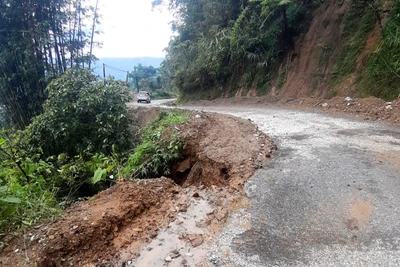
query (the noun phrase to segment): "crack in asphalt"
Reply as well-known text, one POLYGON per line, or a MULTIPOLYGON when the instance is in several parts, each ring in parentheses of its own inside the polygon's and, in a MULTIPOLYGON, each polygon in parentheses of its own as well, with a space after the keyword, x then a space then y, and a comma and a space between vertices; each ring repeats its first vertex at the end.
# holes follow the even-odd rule
POLYGON ((291 110, 231 106, 229 107, 184 107, 184 108, 229 114, 251 120, 264 132, 274 140, 278 148, 272 159, 247 182, 245 189, 249 199, 250 208, 233 214, 222 232, 216 239, 208 255, 208 262, 213 266, 400 266, 400 176, 399 172, 400 156, 400 130, 382 124, 349 120, 316 113, 310 113, 291 110), (251 227, 242 227, 250 223, 251 227))

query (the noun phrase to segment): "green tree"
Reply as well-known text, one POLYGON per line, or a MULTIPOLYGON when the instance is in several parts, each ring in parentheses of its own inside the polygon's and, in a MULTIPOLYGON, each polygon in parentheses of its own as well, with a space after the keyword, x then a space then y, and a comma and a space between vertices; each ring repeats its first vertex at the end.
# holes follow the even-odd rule
POLYGON ((157 83, 157 78, 159 75, 158 70, 152 66, 144 66, 141 64, 137 64, 139 65, 135 66, 133 71, 129 73, 130 78, 131 76, 132 81, 131 86, 137 90, 137 91, 142 90, 150 90, 148 89, 154 90, 160 88, 160 84, 157 83))
POLYGON ((5 0, 0 2, 0 104, 4 111, 6 121, 10 124, 22 129, 30 123, 30 119, 41 112, 43 103, 47 96, 45 90, 47 83, 53 78, 65 72, 68 67, 84 67, 91 57, 85 52, 90 40, 86 37, 84 21, 91 16, 93 9, 85 4, 83 0, 5 0))
MULTIPOLYGON (((177 34, 171 40, 167 49, 167 56, 163 66, 163 71, 170 74, 170 86, 179 88, 181 95, 190 95, 196 94, 205 98, 215 97, 215 88, 225 88, 230 85, 235 88, 252 86, 257 75, 262 76, 264 86, 268 81, 264 78, 271 76, 274 67, 294 46, 293 38, 298 34, 307 12, 311 12, 315 6, 314 1, 276 0, 255 0, 251 1, 243 0, 169 0, 169 7, 175 15, 176 19, 172 25, 177 34), (245 77, 244 84, 238 84, 238 77, 245 77)), ((152 5, 158 5, 161 1, 154 1, 152 5)), ((222 94, 223 90, 216 90, 222 94)))
POLYGON ((65 153, 72 157, 76 155, 88 155, 95 153, 111 154, 113 149, 117 151, 126 150, 131 147, 128 128, 128 120, 126 104, 129 100, 129 88, 122 82, 110 79, 100 80, 88 70, 76 69, 71 69, 59 78, 53 80, 47 87, 49 96, 44 105, 44 112, 35 118, 29 128, 31 143, 36 147, 40 148, 45 157, 65 153))

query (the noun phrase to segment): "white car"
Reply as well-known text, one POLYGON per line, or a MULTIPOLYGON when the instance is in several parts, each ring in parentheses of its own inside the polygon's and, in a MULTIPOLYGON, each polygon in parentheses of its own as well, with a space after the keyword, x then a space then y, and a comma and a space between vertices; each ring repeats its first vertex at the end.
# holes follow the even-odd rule
POLYGON ((142 102, 151 103, 151 99, 149 93, 145 91, 139 91, 138 95, 137 96, 137 101, 138 103, 142 102))

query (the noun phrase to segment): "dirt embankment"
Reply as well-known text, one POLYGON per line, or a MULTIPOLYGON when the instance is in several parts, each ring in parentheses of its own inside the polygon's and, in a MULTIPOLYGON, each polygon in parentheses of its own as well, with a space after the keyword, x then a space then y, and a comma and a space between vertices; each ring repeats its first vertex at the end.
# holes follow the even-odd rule
POLYGON ((285 83, 278 93, 280 97, 304 97, 312 95, 326 97, 329 90, 330 84, 329 84, 336 61, 336 59, 342 48, 343 40, 343 23, 346 12, 349 8, 349 1, 334 1, 330 0, 323 4, 314 12, 312 21, 307 31, 297 39, 293 53, 289 54, 289 62, 287 66, 287 75, 285 83))
POLYGON ((165 262, 171 266, 194 265, 202 262, 205 257, 206 248, 225 221, 230 211, 248 206, 242 189, 244 183, 264 161, 268 159, 275 146, 251 122, 230 116, 194 112, 187 122, 175 127, 185 142, 185 149, 181 160, 174 164, 171 178, 162 178, 146 180, 121 180, 113 187, 98 194, 89 200, 75 204, 51 224, 38 226, 26 231, 25 236, 16 239, 0 253, 0 266, 6 266, 82 266, 162 266, 165 262))
POLYGON ((293 50, 288 55, 286 60, 282 63, 281 67, 286 75, 284 84, 279 89, 278 82, 279 78, 274 82, 275 86, 270 91, 269 95, 284 98, 316 97, 325 98, 331 96, 348 96, 357 97, 362 90, 362 81, 366 73, 367 62, 371 54, 378 49, 382 41, 382 28, 387 20, 388 12, 382 11, 388 9, 386 1, 381 1, 382 6, 376 14, 380 18, 366 35, 365 40, 354 40, 357 31, 358 24, 351 31, 354 33, 350 36, 345 32, 350 20, 355 18, 349 18, 351 15, 352 1, 343 1, 327 0, 314 11, 308 28, 297 39, 293 50), (340 79, 334 77, 342 72, 339 62, 346 57, 352 43, 360 41, 361 43, 356 58, 348 63, 355 66, 340 79))
POLYGON ((359 119, 373 121, 384 121, 397 126, 400 126, 400 98, 390 102, 374 97, 362 98, 338 97, 333 97, 335 98, 317 100, 312 98, 303 98, 287 102, 284 106, 290 107, 312 109, 342 116, 354 117, 359 119))

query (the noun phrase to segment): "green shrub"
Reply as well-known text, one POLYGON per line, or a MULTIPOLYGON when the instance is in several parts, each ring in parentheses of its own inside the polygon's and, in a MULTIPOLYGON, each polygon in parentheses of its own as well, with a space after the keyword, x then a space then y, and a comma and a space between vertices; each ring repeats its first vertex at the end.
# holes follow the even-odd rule
POLYGON ((184 122, 188 117, 183 113, 175 111, 176 112, 168 113, 164 112, 160 113, 158 120, 150 124, 145 130, 142 137, 142 143, 135 149, 135 153, 129 157, 127 166, 125 170, 126 175, 135 178, 148 178, 163 175, 167 175, 170 173, 169 164, 174 160, 180 157, 180 153, 183 145, 176 131, 171 126, 184 122))
POLYGON ((27 148, 24 142, 24 132, 19 131, 13 134, 2 131, 0 141, 0 238, 3 233, 25 225, 30 225, 35 223, 44 218, 47 218, 59 213, 60 211, 56 197, 57 189, 55 185, 58 175, 57 169, 51 164, 40 159, 38 155, 32 150, 27 148))
POLYGON ((129 123, 126 104, 129 100, 129 89, 123 84, 112 79, 100 80, 90 72, 86 70, 69 70, 61 77, 52 81, 47 88, 49 95, 42 114, 34 118, 32 124, 23 131, 14 132, 10 131, 0 131, 0 238, 3 233, 19 228, 24 225, 30 225, 59 213, 62 209, 80 197, 90 196, 112 185, 120 175, 125 155, 132 146, 128 129, 129 123))
POLYGON ((52 81, 47 88, 49 96, 44 105, 44 110, 42 114, 34 118, 29 128, 30 139, 33 145, 41 149, 44 156, 58 155, 64 153, 72 157, 76 155, 84 155, 90 153, 98 153, 110 154, 113 144, 118 152, 129 147, 128 121, 126 103, 130 100, 128 87, 121 82, 112 80, 111 78, 101 81, 88 70, 72 69, 59 78, 52 81))

